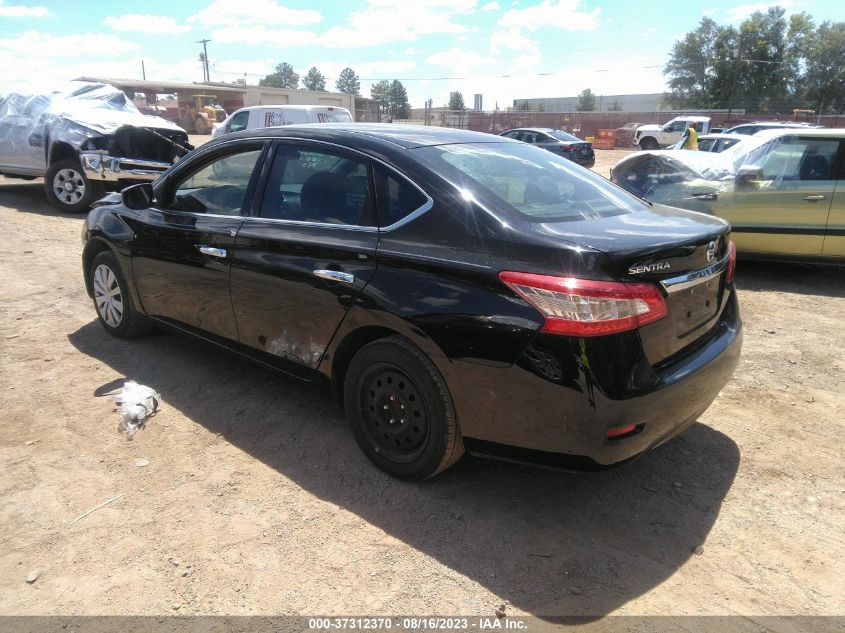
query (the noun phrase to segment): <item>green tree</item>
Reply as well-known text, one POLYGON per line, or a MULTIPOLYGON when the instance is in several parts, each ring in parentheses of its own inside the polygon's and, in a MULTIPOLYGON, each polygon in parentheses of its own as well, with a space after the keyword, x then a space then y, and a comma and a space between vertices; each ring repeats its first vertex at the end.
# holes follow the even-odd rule
POLYGON ((393 80, 389 89, 389 106, 391 116, 402 119, 406 119, 410 117, 410 104, 408 98, 407 92, 403 84, 398 80, 393 80))
POLYGON ((576 111, 580 111, 582 112, 595 110, 596 102, 595 96, 589 88, 583 90, 579 95, 576 107, 576 111))
POLYGON ((466 109, 462 93, 458 91, 450 92, 450 98, 448 104, 449 110, 458 111, 463 111, 466 109))
POLYGON ((798 103, 821 103, 821 93, 830 94, 834 109, 840 101, 835 95, 841 92, 844 53, 842 35, 845 23, 827 22, 816 28, 810 16, 805 13, 795 14, 786 19, 784 8, 771 7, 766 10, 753 13, 737 27, 720 25, 706 17, 690 32, 674 44, 664 71, 668 78, 669 91, 666 96, 671 106, 693 108, 741 108, 753 112, 777 111, 788 112, 798 103))
POLYGON ((317 68, 312 66, 303 79, 303 86, 305 90, 314 91, 325 91, 326 87, 326 78, 317 68))
POLYGON ((829 112, 838 113, 845 111, 845 22, 826 22, 819 26, 809 44, 806 60, 806 71, 804 79, 805 97, 819 113, 829 112))
POLYGON ((346 67, 341 71, 336 83, 336 88, 339 92, 349 94, 360 94, 360 82, 359 77, 352 68, 346 67))
POLYGON ((386 80, 382 80, 372 85, 370 90, 372 100, 377 104, 380 115, 384 115, 388 113, 390 108, 390 83, 386 80))
POLYGON ((258 82, 260 86, 297 89, 299 82, 299 76, 294 70, 292 66, 287 61, 277 65, 273 73, 267 75, 258 82))
POLYGON ((608 108, 608 111, 613 111, 615 112, 622 111, 622 108, 618 101, 619 100, 615 100, 612 105, 608 108))

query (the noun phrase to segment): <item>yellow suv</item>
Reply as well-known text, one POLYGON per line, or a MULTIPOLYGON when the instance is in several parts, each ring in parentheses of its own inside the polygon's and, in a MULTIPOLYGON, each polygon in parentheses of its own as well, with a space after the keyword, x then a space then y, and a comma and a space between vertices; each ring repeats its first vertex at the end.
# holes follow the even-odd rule
POLYGON ((612 170, 610 179, 624 188, 649 201, 713 214, 730 221, 738 253, 747 257, 845 262, 845 129, 819 129, 764 130, 720 154, 683 150, 640 152, 622 159, 612 170))

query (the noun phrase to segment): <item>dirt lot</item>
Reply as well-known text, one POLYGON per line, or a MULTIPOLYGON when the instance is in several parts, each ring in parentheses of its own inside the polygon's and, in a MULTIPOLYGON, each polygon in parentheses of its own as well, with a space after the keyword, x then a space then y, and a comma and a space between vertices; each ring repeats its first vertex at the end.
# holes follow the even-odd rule
MULTIPOLYGON (((39 184, 0 179, 0 495, 0 614, 491 614, 504 601, 512 614, 845 614, 845 466, 842 437, 845 432, 845 274, 815 267, 740 263, 737 275, 745 324, 745 353, 733 381, 690 431, 627 468, 599 474, 575 475, 467 458, 444 475, 420 485, 397 482, 375 470, 361 455, 334 404, 293 382, 192 341, 165 333, 125 342, 109 338, 96 321, 80 275, 80 216, 62 216, 48 207, 39 184), (131 443, 116 432, 118 418, 111 393, 126 377, 154 387, 163 394, 164 408, 131 443), (119 495, 118 499, 72 524, 84 512, 119 495), (26 577, 37 568, 41 575, 30 585, 26 577)), ((602 175, 625 152, 601 152, 597 169, 602 175)))

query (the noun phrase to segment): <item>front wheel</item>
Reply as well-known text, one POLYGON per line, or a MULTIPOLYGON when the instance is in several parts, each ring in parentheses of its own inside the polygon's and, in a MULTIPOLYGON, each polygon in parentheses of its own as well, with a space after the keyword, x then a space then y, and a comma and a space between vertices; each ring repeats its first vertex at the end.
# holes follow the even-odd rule
POLYGON ((654 150, 659 148, 658 144, 655 138, 650 137, 646 137, 640 141, 640 148, 644 150, 654 150))
POLYGON ((356 441, 365 454, 377 467, 398 478, 419 481, 435 475, 457 462, 464 450, 450 393, 443 377, 428 357, 404 338, 392 337, 370 343, 359 351, 350 363, 344 384, 344 404, 356 441))
POLYGON ((89 272, 94 304, 100 323, 109 334, 119 338, 129 338, 145 332, 148 328, 135 306, 125 278, 115 256, 111 252, 105 251, 98 254, 93 260, 89 272))
POLYGON ((103 195, 104 189, 102 183, 96 183, 89 180, 85 175, 77 158, 64 158, 53 163, 46 172, 44 180, 45 192, 49 202, 60 211, 68 213, 86 212, 92 203, 103 195))

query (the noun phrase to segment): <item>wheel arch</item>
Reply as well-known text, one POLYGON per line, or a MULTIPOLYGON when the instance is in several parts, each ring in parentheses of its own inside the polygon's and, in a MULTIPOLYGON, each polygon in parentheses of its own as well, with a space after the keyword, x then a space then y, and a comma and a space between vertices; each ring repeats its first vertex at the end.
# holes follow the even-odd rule
POLYGON ((346 333, 338 344, 332 355, 331 362, 331 379, 332 391, 339 405, 343 408, 343 386, 347 370, 354 356, 364 347, 374 341, 395 336, 402 336, 399 331, 380 325, 365 325, 346 333))
POLYGON ((79 153, 73 146, 66 142, 62 141, 57 141, 50 144, 49 154, 47 162, 47 167, 58 161, 67 158, 78 158, 79 153))
POLYGON ((106 241, 98 237, 94 237, 85 245, 82 256, 83 262, 83 273, 86 291, 89 297, 93 297, 93 290, 91 284, 90 272, 93 261, 99 253, 107 251, 110 252, 117 257, 117 255, 106 241))

